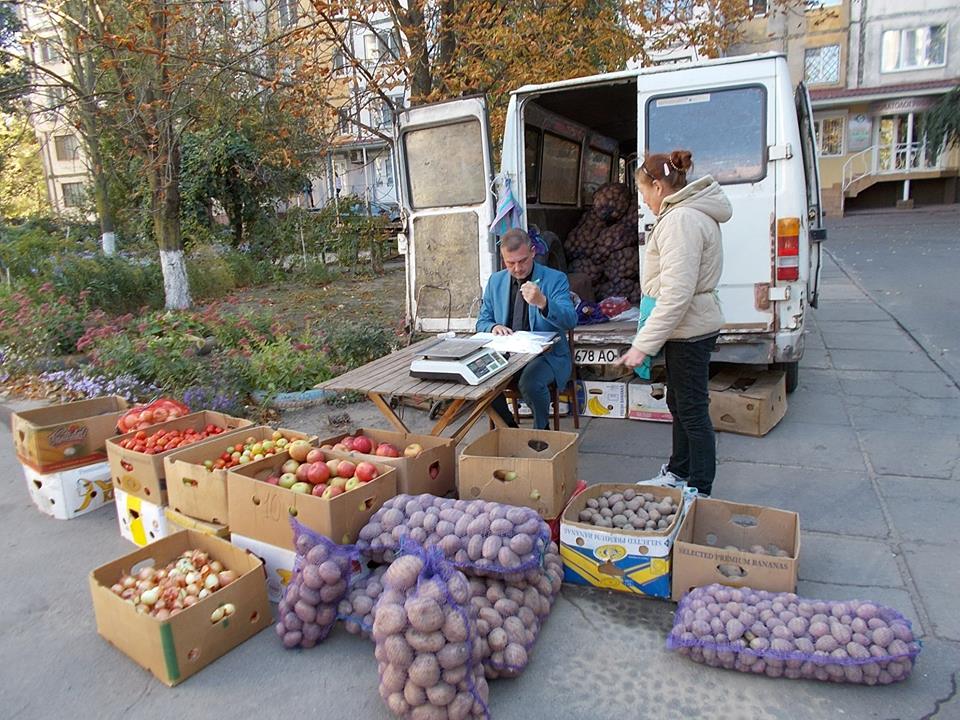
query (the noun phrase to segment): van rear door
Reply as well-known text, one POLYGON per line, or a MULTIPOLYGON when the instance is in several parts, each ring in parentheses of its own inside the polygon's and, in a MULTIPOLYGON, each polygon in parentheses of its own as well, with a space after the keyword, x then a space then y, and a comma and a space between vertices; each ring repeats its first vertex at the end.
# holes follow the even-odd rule
MULTIPOLYGON (((400 181, 400 194, 407 221, 405 238, 407 303, 408 318, 419 331, 473 330, 487 277, 496 269, 495 247, 488 229, 493 219, 494 203, 491 181, 493 176, 486 105, 483 98, 473 97, 407 109, 399 114, 395 147, 400 181)), ((401 252, 405 244, 401 235, 401 252)))
MULTIPOLYGON (((639 150, 649 153, 668 153, 675 149, 691 150, 694 165, 690 180, 710 174, 720 183, 733 206, 733 218, 722 226, 725 267, 717 290, 726 323, 724 334, 746 334, 774 331, 774 303, 770 302, 774 234, 775 230, 776 175, 772 161, 768 161, 768 145, 775 143, 777 118, 772 110, 776 89, 776 67, 773 60, 662 72, 641 76, 638 88, 639 150)), ((655 218, 641 203, 641 231, 649 231, 655 218)))
POLYGON ((806 185, 810 247, 809 262, 810 266, 807 284, 809 303, 815 309, 818 305, 819 284, 821 265, 821 243, 826 237, 826 230, 823 226, 820 179, 812 112, 808 90, 804 82, 800 82, 795 94, 795 100, 801 139, 801 146, 806 185))

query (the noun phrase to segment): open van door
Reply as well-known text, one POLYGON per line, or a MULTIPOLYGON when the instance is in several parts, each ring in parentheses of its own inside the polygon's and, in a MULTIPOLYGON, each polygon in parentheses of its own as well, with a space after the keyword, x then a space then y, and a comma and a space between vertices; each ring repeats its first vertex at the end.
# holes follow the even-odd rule
POLYGON ((810 265, 807 283, 808 297, 809 304, 815 309, 818 305, 819 286, 821 263, 821 243, 826 237, 826 230, 823 226, 823 218, 820 189, 820 178, 812 111, 808 90, 804 82, 800 82, 795 94, 795 99, 801 138, 801 146, 806 185, 808 233, 810 248, 809 261, 810 265))
POLYGON ((418 331, 473 330, 487 279, 497 266, 494 242, 488 230, 493 218, 494 200, 491 184, 493 174, 486 104, 481 96, 410 108, 398 115, 396 150, 401 202, 406 216, 406 235, 401 237, 400 248, 406 255, 406 303, 408 319, 418 331))

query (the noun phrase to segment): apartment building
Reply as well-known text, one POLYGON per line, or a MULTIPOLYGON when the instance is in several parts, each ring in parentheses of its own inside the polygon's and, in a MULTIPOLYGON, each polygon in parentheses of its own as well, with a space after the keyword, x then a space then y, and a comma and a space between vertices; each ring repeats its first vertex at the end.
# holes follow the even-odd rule
POLYGON ((728 51, 731 55, 771 50, 786 53, 794 80, 803 80, 809 90, 814 111, 824 204, 828 214, 886 207, 905 207, 958 202, 957 180, 960 152, 930 147, 924 132, 925 112, 950 90, 960 84, 960 5, 950 0, 829 0, 809 6, 786 10, 769 7, 763 0, 752 0, 757 16, 746 24, 744 38, 728 51))

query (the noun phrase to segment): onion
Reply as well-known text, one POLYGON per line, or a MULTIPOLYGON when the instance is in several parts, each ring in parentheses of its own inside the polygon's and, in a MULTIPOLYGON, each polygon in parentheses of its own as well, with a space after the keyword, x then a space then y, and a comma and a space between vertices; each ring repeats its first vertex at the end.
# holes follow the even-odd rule
POLYGON ((121 583, 124 588, 134 588, 136 585, 136 580, 132 576, 126 575, 122 577, 121 583))
POLYGON ((124 588, 123 584, 117 583, 112 586, 111 589, 112 592, 118 595, 122 595, 124 588))
POLYGON ((235 604, 228 603, 223 606, 225 616, 229 616, 234 614, 236 610, 235 604))
POLYGON ((225 615, 224 609, 223 605, 214 610, 210 617, 211 623, 216 623, 223 619, 225 615))
POLYGON ((199 600, 203 600, 211 594, 209 590, 205 588, 202 588, 197 596, 199 600))
POLYGON ((210 571, 214 573, 218 573, 218 574, 224 570, 223 564, 218 561, 214 560, 209 565, 210 571))
POLYGON ((217 576, 221 587, 224 587, 235 581, 238 577, 236 571, 232 570, 224 570, 219 572, 217 576))
POLYGON ((186 594, 191 595, 198 595, 201 589, 199 585, 195 583, 191 583, 185 587, 186 594))
POLYGON ((198 602, 198 597, 195 595, 186 595, 183 600, 183 604, 184 608, 190 607, 198 602))
POLYGON ((140 596, 140 602, 145 605, 151 606, 155 604, 159 598, 160 590, 157 586, 143 592, 140 596))
POLYGON ((211 592, 217 589, 220 585, 218 577, 216 574, 211 574, 206 576, 204 580, 204 587, 211 592))

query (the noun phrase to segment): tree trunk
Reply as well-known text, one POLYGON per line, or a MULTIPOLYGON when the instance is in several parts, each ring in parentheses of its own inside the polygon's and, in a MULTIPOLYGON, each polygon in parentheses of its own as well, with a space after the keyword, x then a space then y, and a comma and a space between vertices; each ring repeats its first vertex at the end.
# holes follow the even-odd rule
POLYGON ((167 310, 178 310, 190 308, 191 302, 185 257, 182 241, 180 221, 179 168, 179 153, 176 147, 170 147, 169 151, 158 154, 150 164, 150 180, 154 233, 159 246, 162 273, 164 282, 165 306, 167 310))
POLYGON ((86 139, 90 157, 90 164, 93 181, 93 192, 101 233, 101 245, 103 253, 108 256, 115 255, 115 229, 113 211, 109 198, 107 176, 103 164, 98 138, 93 136, 86 139))
POLYGON ((404 13, 400 13, 402 24, 401 28, 407 38, 410 48, 410 61, 408 66, 412 68, 411 87, 411 100, 415 102, 425 99, 432 92, 432 83, 427 44, 426 19, 424 13, 422 1, 411 1, 409 9, 404 13))

